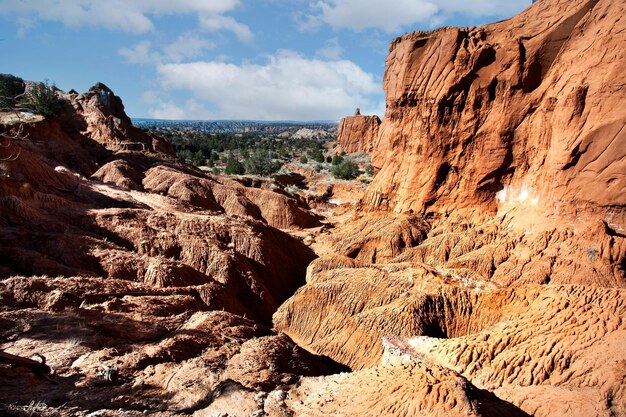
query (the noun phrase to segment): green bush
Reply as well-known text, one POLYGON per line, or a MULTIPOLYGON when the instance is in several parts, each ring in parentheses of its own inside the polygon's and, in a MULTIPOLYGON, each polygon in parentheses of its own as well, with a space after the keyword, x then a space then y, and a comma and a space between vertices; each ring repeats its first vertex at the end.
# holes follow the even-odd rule
POLYGON ((369 163, 366 167, 365 171, 367 175, 372 176, 374 175, 374 167, 370 164, 369 163))
POLYGON ((313 149, 308 152, 310 158, 316 162, 321 163, 325 162, 325 158, 321 149, 317 148, 313 149))
POLYGON ((273 161, 269 152, 258 149, 243 162, 245 172, 249 174, 266 176, 274 173, 281 169, 282 164, 277 161, 273 161))
POLYGON ((37 83, 30 87, 26 95, 26 106, 35 113, 48 117, 53 117, 61 113, 65 107, 65 103, 57 94, 54 84, 50 85, 47 83, 37 83))
POLYGON ((240 175, 244 174, 245 170, 244 165, 236 158, 232 154, 227 157, 226 164, 224 171, 225 175, 240 175))
POLYGON ((334 155, 331 162, 333 166, 334 164, 335 166, 341 164, 344 160, 344 158, 342 156, 338 155, 334 155))
POLYGON ((358 165, 350 159, 346 159, 337 165, 333 166, 331 171, 336 178, 341 179, 348 180, 356 178, 359 174, 358 165))
POLYGON ((309 163, 308 162, 308 159, 306 155, 302 155, 300 158, 300 163, 305 164, 309 163))
POLYGON ((10 74, 0 74, 0 108, 9 109, 15 107, 19 97, 25 92, 25 84, 23 79, 10 74))

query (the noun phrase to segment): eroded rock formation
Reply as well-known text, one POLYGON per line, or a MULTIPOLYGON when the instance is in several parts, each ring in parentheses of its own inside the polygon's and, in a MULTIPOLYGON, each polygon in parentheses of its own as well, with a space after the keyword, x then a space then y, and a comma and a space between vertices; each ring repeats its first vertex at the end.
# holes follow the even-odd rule
POLYGON ((236 181, 208 176, 195 168, 176 161, 167 142, 133 127, 123 110, 121 100, 100 83, 84 94, 65 95, 71 105, 63 116, 30 124, 4 126, 2 151, 17 157, 3 157, 0 184, 0 349, 15 364, 26 363, 36 353, 46 357, 53 374, 46 376, 0 367, 1 395, 0 413, 12 413, 34 401, 45 403, 41 415, 74 414, 110 408, 126 416, 147 409, 170 416, 205 408, 235 386, 252 395, 253 403, 263 407, 263 397, 256 395, 296 381, 301 375, 321 375, 345 369, 328 359, 319 358, 297 347, 288 337, 267 327, 276 308, 304 283, 306 266, 316 255, 300 240, 278 229, 317 226, 319 218, 310 212, 304 201, 265 189, 248 187, 236 181))
MULTIPOLYGON (((358 207, 365 212, 328 234, 324 254, 309 265, 306 284, 274 314, 275 326, 312 351, 328 356, 357 370, 350 378, 384 368, 387 383, 406 376, 406 366, 421 365, 435 374, 443 368, 467 378, 469 382, 533 416, 626 415, 624 344, 617 342, 625 337, 626 196, 626 117, 621 104, 626 98, 623 45, 626 37, 624 2, 543 0, 512 19, 477 28, 447 28, 404 35, 391 43, 384 82, 388 108, 371 156, 378 173, 358 207)), ((326 391, 320 399, 320 414, 342 401, 326 391)), ((390 407, 389 415, 410 415, 405 411, 390 407)), ((367 402, 383 390, 365 395, 367 402)), ((355 410, 360 408, 360 399, 352 399, 355 410)), ((333 386, 342 385, 331 377, 333 386)))
POLYGON ((132 128, 118 99, 101 84, 84 95, 70 95, 75 111, 62 121, 44 121, 27 128, 32 141, 16 142, 0 150, 18 156, 3 168, 0 186, 0 327, 1 349, 24 357, 35 350, 49 358, 58 386, 19 370, 0 371, 0 393, 23 404, 40 397, 71 415, 103 407, 108 415, 143 415, 144 408, 159 415, 380 416, 444 415, 485 416, 625 416, 626 260, 624 95, 624 2, 607 0, 542 0, 512 19, 479 28, 448 28, 405 35, 392 42, 385 77, 387 111, 376 138, 370 125, 344 122, 344 146, 372 152, 373 163, 380 171, 352 216, 345 212, 335 224, 310 237, 317 256, 297 238, 275 228, 307 227, 318 222, 303 202, 253 184, 208 176, 173 159, 167 144, 132 128))
POLYGON ((336 152, 344 152, 349 153, 362 152, 369 153, 373 151, 376 147, 381 121, 377 115, 369 116, 365 116, 358 114, 341 119, 338 128, 337 145, 335 149, 336 152))
POLYGON ((364 200, 366 206, 396 211, 445 212, 460 207, 476 207, 493 212, 498 208, 497 193, 504 191, 509 199, 524 194, 548 211, 573 211, 600 208, 604 211, 621 209, 626 204, 624 108, 626 55, 622 46, 626 40, 621 17, 625 3, 611 0, 540 1, 521 14, 505 21, 476 28, 444 28, 431 32, 415 32, 396 39, 391 43, 384 80, 387 108, 372 163, 380 169, 364 200))

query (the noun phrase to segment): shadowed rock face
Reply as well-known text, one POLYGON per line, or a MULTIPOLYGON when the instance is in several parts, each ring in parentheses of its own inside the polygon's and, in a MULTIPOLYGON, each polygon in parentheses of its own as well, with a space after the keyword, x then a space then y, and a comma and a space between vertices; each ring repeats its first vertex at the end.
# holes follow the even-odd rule
MULTIPOLYGON (((167 142, 133 127, 119 98, 100 83, 85 94, 64 96, 72 105, 62 117, 28 125, 21 131, 29 140, 7 140, 8 147, 0 149, 20 157, 3 162, 0 196, 0 351, 19 356, 3 356, 26 364, 35 352, 46 356, 59 386, 24 369, 0 368, 0 413, 5 414, 37 398, 49 405, 40 415, 57 416, 57 405, 67 415, 110 408, 123 417, 147 409, 168 416, 202 409, 240 389, 256 408, 263 408, 264 395, 280 386, 293 383, 303 375, 322 375, 347 368, 306 352, 287 337, 266 327, 275 309, 304 283, 306 266, 317 256, 300 240, 274 227, 293 228, 315 226, 319 219, 309 212, 305 202, 265 189, 247 187, 227 178, 209 177, 197 169, 176 161, 167 142), (100 373, 109 367, 116 370, 105 379, 100 373)), ((19 130, 18 126, 5 126, 0 134, 19 130)))
POLYGON ((415 32, 396 39, 391 43, 384 80, 387 108, 373 155, 373 162, 380 170, 363 200, 364 206, 403 212, 412 209, 416 212, 447 212, 458 207, 477 207, 493 213, 498 207, 497 193, 505 189, 509 197, 528 196, 549 212, 573 212, 580 209, 597 208, 622 214, 626 200, 626 155, 623 102, 626 97, 625 76, 626 57, 623 48, 626 37, 622 15, 626 6, 618 0, 552 0, 538 2, 526 11, 506 21, 471 29, 444 28, 431 32, 415 32))

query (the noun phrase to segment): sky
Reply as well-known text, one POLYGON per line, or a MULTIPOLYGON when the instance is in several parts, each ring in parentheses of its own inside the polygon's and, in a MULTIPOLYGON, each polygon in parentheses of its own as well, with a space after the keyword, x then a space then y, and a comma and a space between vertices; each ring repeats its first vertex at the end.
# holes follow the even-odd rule
POLYGON ((508 18, 530 6, 531 0, 160 0, 0 0, 0 73, 10 73, 32 81, 48 80, 64 90, 86 91, 97 82, 103 82, 123 99, 127 113, 134 118, 209 120, 222 119, 265 120, 335 120, 353 113, 358 106, 364 114, 383 115, 385 106, 382 88, 385 60, 391 39, 408 32, 434 29, 443 25, 474 26, 508 18))

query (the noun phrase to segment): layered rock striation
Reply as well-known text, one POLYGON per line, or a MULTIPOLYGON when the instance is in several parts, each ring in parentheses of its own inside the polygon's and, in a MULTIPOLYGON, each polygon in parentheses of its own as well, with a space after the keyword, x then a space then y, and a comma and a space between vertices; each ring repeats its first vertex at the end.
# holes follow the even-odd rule
POLYGON ((462 207, 480 207, 483 211, 496 212, 500 200, 524 198, 550 212, 570 212, 598 209, 604 214, 611 212, 623 217, 623 207, 626 202, 625 116, 621 105, 626 97, 624 68, 626 59, 622 45, 626 39, 621 18, 625 7, 623 2, 607 0, 540 1, 519 15, 508 20, 476 28, 444 28, 431 32, 413 32, 391 42, 383 84, 387 109, 372 156, 373 162, 380 170, 364 198, 364 206, 403 212, 445 212, 462 207))

